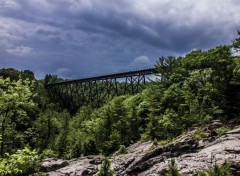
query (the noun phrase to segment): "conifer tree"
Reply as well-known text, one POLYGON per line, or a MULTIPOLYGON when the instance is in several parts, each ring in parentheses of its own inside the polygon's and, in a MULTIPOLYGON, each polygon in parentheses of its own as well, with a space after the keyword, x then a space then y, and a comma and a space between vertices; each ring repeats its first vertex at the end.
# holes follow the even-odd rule
POLYGON ((208 171, 204 172, 202 171, 198 172, 198 175, 196 176, 231 176, 230 165, 226 163, 222 165, 219 165, 217 164, 212 167, 209 168, 208 171))
POLYGON ((167 176, 181 176, 181 175, 178 170, 177 167, 176 163, 174 159, 172 159, 168 166, 168 172, 164 175, 167 176))
POLYGON ((97 176, 113 176, 113 172, 110 167, 111 167, 111 164, 108 158, 105 158, 102 164, 100 169, 96 175, 97 176))

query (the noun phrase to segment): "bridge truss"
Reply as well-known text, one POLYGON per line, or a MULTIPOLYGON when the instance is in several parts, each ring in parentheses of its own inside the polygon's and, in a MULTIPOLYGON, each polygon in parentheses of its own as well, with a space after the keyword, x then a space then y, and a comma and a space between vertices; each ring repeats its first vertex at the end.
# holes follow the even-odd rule
POLYGON ((108 75, 94 77, 75 80, 66 81, 55 83, 50 84, 46 84, 45 87, 48 93, 50 98, 54 101, 59 103, 61 107, 69 109, 72 112, 74 112, 82 106, 87 105, 94 107, 100 107, 104 103, 109 100, 110 100, 115 96, 130 94, 132 95, 137 93, 142 90, 143 86, 146 82, 146 76, 156 73, 156 70, 153 68, 148 69, 133 71, 108 75))

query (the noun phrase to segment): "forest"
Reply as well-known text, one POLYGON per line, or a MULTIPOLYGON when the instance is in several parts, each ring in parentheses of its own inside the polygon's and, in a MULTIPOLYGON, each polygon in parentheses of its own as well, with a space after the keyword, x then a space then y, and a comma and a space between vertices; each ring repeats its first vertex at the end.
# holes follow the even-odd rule
POLYGON ((205 51, 195 50, 181 57, 170 56, 166 57, 159 57, 155 65, 155 69, 162 76, 156 81, 151 81, 139 94, 116 96, 99 108, 93 108, 89 106, 83 106, 76 113, 72 114, 66 109, 62 109, 59 104, 51 101, 44 87, 45 82, 63 80, 53 75, 48 75, 42 80, 35 79, 33 72, 28 70, 20 71, 13 69, 0 69, 0 175, 27 175, 38 171, 38 164, 41 159, 51 157, 70 159, 88 155, 98 154, 109 156, 117 152, 124 152, 125 148, 138 141, 151 141, 166 143, 180 135, 193 126, 209 123, 212 119, 220 119, 222 122, 232 120, 240 124, 240 58, 238 54, 240 50, 240 38, 236 38, 231 45, 221 45, 205 51))

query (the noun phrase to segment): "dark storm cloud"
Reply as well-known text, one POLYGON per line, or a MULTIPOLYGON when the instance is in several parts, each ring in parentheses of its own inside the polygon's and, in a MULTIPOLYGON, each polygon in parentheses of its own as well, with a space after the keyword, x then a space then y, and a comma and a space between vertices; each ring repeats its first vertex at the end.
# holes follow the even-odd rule
POLYGON ((39 77, 47 73, 57 74, 67 78, 75 78, 120 71, 153 65, 158 56, 165 55, 181 55, 195 48, 200 49, 206 49, 219 44, 229 44, 239 28, 240 8, 240 2, 235 0, 214 0, 210 3, 206 0, 197 1, 177 0, 150 0, 146 1, 142 0, 123 0, 119 1, 115 0, 103 0, 99 1, 87 0, 0 0, 0 52, 1 56, 0 63, 2 67, 13 67, 21 69, 31 69, 37 73, 39 77))

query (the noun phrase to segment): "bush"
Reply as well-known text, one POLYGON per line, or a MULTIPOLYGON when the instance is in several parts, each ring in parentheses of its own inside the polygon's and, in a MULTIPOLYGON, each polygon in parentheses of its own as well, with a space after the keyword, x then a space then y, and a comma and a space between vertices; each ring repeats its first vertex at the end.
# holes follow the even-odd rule
POLYGON ((211 167, 205 172, 201 171, 197 173, 199 174, 196 176, 231 176, 230 165, 228 163, 224 163, 226 164, 220 165, 217 164, 212 167, 211 167))
POLYGON ((229 131, 229 128, 223 127, 216 129, 216 134, 217 132, 218 136, 221 136, 228 131, 229 131))
POLYGON ((30 149, 26 147, 25 149, 19 150, 14 154, 10 155, 6 154, 7 156, 7 157, 0 160, 0 175, 3 176, 24 176, 32 174, 38 172, 39 157, 37 154, 36 150, 31 151, 30 149))
POLYGON ((153 145, 156 145, 154 146, 158 145, 158 142, 156 138, 154 138, 153 143, 153 145))
POLYGON ((124 145, 120 145, 119 149, 116 153, 116 155, 125 154, 127 153, 127 150, 125 146, 124 145))
POLYGON ((102 164, 100 169, 97 173, 96 176, 113 176, 113 171, 111 169, 111 164, 108 158, 105 158, 102 164))
POLYGON ((177 167, 177 166, 174 159, 173 158, 168 166, 168 172, 164 175, 167 176, 181 176, 181 175, 178 170, 177 167))
POLYGON ((46 158, 57 158, 57 153, 50 149, 46 149, 42 151, 44 152, 41 153, 41 158, 45 159, 46 158))
POLYGON ((197 132, 199 133, 194 134, 193 139, 198 140, 202 139, 207 137, 206 133, 202 132, 197 132))

